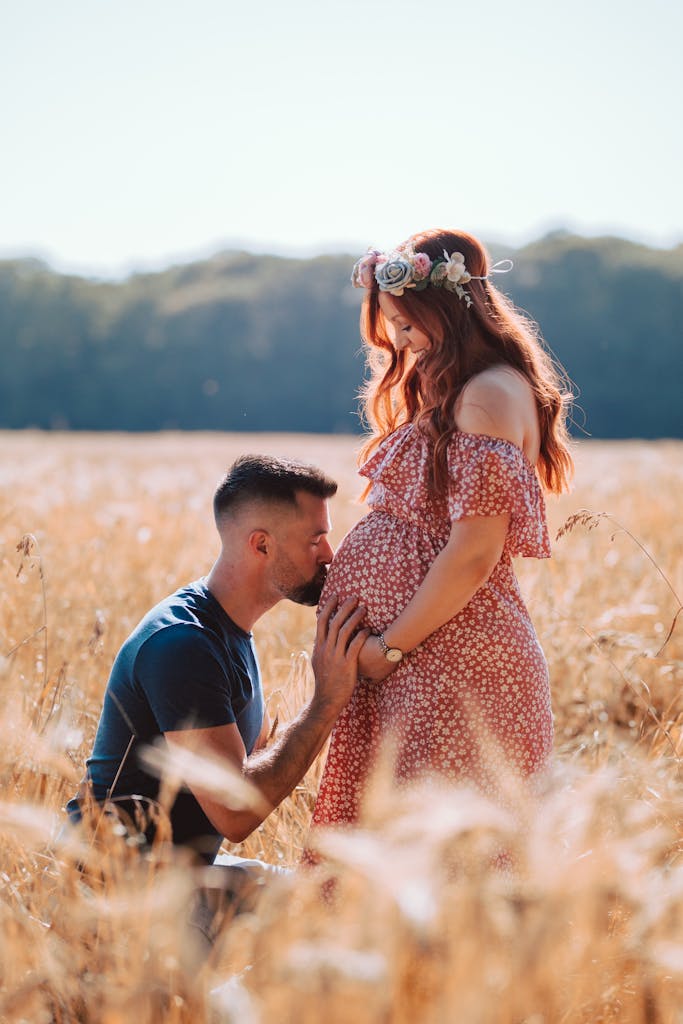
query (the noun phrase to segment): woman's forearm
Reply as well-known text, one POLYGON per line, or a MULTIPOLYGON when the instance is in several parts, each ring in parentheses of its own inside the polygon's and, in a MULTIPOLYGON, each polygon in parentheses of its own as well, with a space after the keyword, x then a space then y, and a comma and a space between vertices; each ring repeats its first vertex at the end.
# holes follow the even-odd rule
POLYGON ((490 576, 501 556, 506 536, 509 517, 505 516, 476 517, 454 523, 448 544, 437 556, 419 588, 409 603, 384 632, 385 641, 389 647, 395 646, 407 653, 420 644, 432 633, 460 612, 490 576))
POLYGON ((443 551, 436 559, 420 587, 408 605, 391 624, 384 633, 385 641, 389 647, 398 647, 406 653, 416 647, 432 633, 462 610, 481 586, 485 583, 493 568, 477 559, 465 562, 453 568, 449 561, 442 557, 443 551))

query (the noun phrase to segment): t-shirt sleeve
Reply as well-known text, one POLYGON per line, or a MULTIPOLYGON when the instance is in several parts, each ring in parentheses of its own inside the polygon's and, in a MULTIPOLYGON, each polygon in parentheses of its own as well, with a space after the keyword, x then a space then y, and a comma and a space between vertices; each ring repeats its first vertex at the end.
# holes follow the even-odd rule
POLYGON ((135 670, 136 681, 144 692, 160 731, 164 732, 187 728, 199 728, 236 723, 231 697, 232 687, 226 668, 213 650, 210 638, 201 630, 191 625, 181 624, 168 627, 151 635, 141 647, 136 659, 135 670))
POLYGON ((510 518, 507 544, 510 554, 541 558, 551 556, 543 496, 537 476, 519 448, 505 440, 470 434, 455 434, 447 453, 449 476, 448 509, 451 522, 470 516, 492 516, 508 514, 510 518))

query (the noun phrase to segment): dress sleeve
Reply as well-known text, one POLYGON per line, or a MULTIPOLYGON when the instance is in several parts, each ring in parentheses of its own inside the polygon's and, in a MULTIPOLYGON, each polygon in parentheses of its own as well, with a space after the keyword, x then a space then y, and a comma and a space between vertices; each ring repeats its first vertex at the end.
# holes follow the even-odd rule
POLYGON ((510 555, 542 558, 550 556, 550 544, 546 520, 544 499, 536 473, 520 449, 509 441, 482 435, 458 433, 451 440, 447 453, 449 476, 448 507, 451 522, 471 516, 490 516, 510 514, 510 521, 506 546, 510 555))

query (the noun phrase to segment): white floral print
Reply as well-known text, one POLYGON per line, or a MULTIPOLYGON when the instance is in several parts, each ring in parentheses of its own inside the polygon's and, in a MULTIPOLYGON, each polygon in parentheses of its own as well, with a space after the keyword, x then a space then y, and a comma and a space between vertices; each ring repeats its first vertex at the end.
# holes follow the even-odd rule
POLYGON ((470 784, 496 798, 500 779, 509 769, 526 778, 548 765, 553 733, 547 665, 519 590, 511 556, 550 557, 543 495, 535 471, 519 448, 502 439, 456 432, 448 448, 449 488, 447 499, 436 501, 429 483, 432 443, 414 424, 406 424, 386 439, 360 471, 372 481, 369 503, 372 509, 342 541, 329 572, 325 590, 341 597, 357 594, 368 608, 369 625, 382 632, 411 599, 449 535, 451 522, 467 516, 510 513, 510 524, 502 557, 488 580, 460 613, 431 635, 381 684, 360 680, 351 701, 335 725, 313 817, 313 826, 352 824, 360 819, 364 791, 382 743, 391 737, 396 751, 395 771, 397 785, 435 775, 452 782, 470 784))

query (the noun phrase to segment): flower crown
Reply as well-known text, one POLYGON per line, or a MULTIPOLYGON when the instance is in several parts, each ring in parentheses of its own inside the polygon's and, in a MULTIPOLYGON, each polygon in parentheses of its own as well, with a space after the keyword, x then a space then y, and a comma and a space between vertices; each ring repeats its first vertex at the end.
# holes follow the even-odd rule
POLYGON ((512 269, 512 260, 501 260, 489 269, 489 274, 481 276, 471 275, 466 268, 463 254, 456 252, 449 255, 444 248, 442 258, 432 261, 426 253, 415 252, 412 246, 405 246, 386 254, 372 247, 353 267, 351 281, 354 287, 372 288, 373 278, 381 291, 400 297, 406 289, 423 290, 430 285, 454 292, 469 307, 472 303, 471 296, 464 286, 472 280, 486 280, 492 273, 505 273, 512 269))

